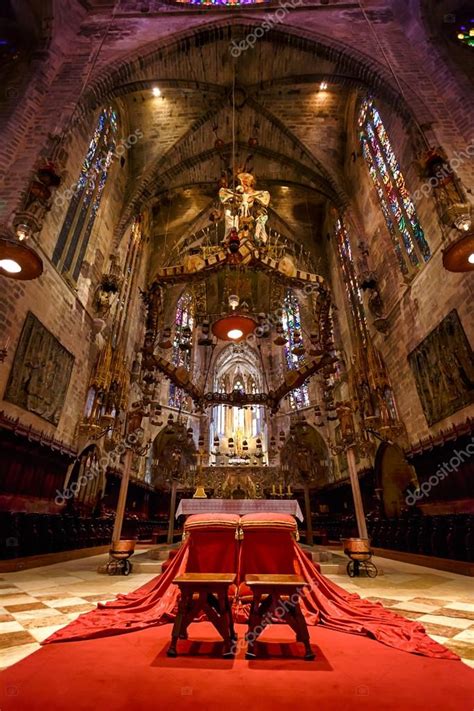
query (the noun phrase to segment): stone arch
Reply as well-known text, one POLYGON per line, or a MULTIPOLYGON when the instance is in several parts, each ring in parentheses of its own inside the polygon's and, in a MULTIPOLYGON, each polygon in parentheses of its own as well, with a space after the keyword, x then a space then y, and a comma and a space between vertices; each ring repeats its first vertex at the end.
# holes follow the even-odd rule
POLYGON ((261 370, 261 364, 258 355, 250 345, 245 343, 241 345, 230 344, 222 349, 216 357, 213 366, 214 374, 214 386, 217 386, 219 380, 230 371, 234 370, 238 365, 242 364, 242 369, 251 374, 262 390, 263 384, 261 370), (236 349, 238 349, 238 364, 235 357, 236 349))
POLYGON ((102 461, 103 452, 100 446, 95 442, 91 441, 86 443, 69 467, 67 472, 63 494, 67 502, 66 507, 70 504, 78 503, 89 508, 94 508, 105 491, 106 479, 106 467, 102 461))
MULTIPOLYGON (((81 102, 81 111, 87 111, 92 106, 98 106, 123 86, 127 87, 131 81, 140 81, 136 75, 141 75, 142 87, 150 86, 151 79, 144 76, 146 69, 174 52, 189 52, 193 45, 201 47, 217 40, 226 39, 230 40, 240 31, 244 35, 261 24, 259 19, 252 20, 232 15, 172 35, 158 48, 155 41, 138 49, 126 59, 122 58, 113 61, 106 67, 101 67, 85 92, 81 102)), ((265 35, 265 39, 278 45, 283 43, 337 63, 339 70, 355 74, 349 81, 368 87, 381 96, 397 110, 408 118, 417 113, 419 122, 428 122, 432 117, 429 109, 413 91, 410 86, 406 86, 407 100, 402 97, 391 73, 384 65, 353 47, 349 49, 341 42, 320 34, 285 25, 285 29, 275 27, 265 35)))
POLYGON ((316 488, 318 488, 329 482, 329 477, 324 478, 324 471, 318 472, 317 469, 325 466, 329 458, 329 448, 322 434, 313 426, 305 422, 297 422, 292 425, 290 429, 290 433, 282 448, 280 456, 280 460, 283 466, 296 467, 300 469, 303 474, 307 474, 310 485, 316 488), (298 456, 295 460, 295 453, 302 452, 307 449, 308 457, 298 456))
POLYGON ((405 498, 407 488, 417 482, 414 468, 408 463, 402 450, 398 445, 388 442, 382 442, 377 449, 374 465, 376 489, 380 495, 385 515, 389 518, 398 517, 406 506, 405 498))

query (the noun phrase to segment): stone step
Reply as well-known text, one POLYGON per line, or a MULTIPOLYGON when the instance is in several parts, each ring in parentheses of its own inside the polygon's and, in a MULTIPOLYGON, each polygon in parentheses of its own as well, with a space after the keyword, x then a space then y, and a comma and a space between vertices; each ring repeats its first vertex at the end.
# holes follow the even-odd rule
POLYGON ((160 574, 162 571, 162 561, 154 560, 145 560, 137 561, 133 559, 132 561, 133 569, 133 573, 150 574, 160 574))
POLYGON ((346 563, 320 563, 321 573, 324 575, 340 575, 346 573, 346 563))
POLYGON ((314 562, 324 563, 327 562, 331 562, 333 559, 333 555, 331 551, 312 551, 312 558, 314 562))

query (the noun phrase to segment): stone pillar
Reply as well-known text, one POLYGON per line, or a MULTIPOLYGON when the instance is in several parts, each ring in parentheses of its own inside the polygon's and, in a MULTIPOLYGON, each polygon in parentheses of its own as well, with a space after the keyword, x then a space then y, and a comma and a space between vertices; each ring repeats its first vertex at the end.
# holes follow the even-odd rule
POLYGON ((349 447, 346 453, 349 471, 356 518, 359 537, 362 538, 368 538, 366 523, 359 481, 356 468, 355 453, 355 447, 349 447))
POLYGON ((308 482, 304 482, 304 496, 305 506, 306 528, 306 544, 312 547, 313 543, 313 539, 312 520, 311 511, 310 490, 308 482))
POLYGON ((133 452, 131 449, 127 449, 125 457, 125 461, 118 499, 116 515, 112 537, 112 542, 119 540, 121 535, 125 511, 128 488, 133 456, 133 452))
POLYGON ((169 522, 167 540, 167 544, 173 544, 174 534, 174 524, 176 508, 176 497, 177 491, 178 481, 172 478, 171 494, 170 507, 169 522))

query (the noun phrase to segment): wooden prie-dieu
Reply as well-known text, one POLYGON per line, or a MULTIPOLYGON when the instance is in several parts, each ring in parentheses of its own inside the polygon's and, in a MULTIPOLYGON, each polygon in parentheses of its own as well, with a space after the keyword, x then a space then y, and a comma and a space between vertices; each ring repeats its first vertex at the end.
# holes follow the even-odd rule
POLYGON ((247 574, 245 578, 245 583, 251 590, 253 595, 249 617, 248 630, 246 634, 247 648, 246 658, 251 659, 256 657, 255 648, 256 641, 265 628, 275 620, 285 622, 295 631, 297 641, 304 644, 305 650, 304 660, 314 660, 315 655, 311 647, 307 625, 299 604, 299 599, 307 583, 304 578, 298 575, 274 574, 247 574))
POLYGON ((173 628, 170 646, 167 653, 168 657, 177 657, 177 639, 186 639, 188 625, 203 612, 224 640, 223 657, 233 656, 232 644, 236 639, 229 600, 229 588, 235 581, 236 573, 185 573, 172 580, 180 588, 180 596, 177 614, 173 628))

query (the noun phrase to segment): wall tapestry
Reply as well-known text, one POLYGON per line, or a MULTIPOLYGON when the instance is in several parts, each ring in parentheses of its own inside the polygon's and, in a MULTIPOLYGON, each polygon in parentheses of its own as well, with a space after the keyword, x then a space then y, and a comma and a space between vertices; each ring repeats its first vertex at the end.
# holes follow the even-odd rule
POLYGON ((54 425, 58 424, 70 381, 74 358, 30 311, 24 323, 4 397, 8 401, 40 416, 54 425))
POLYGON ((453 309, 441 322, 407 357, 415 379, 418 393, 429 426, 445 418, 474 401, 474 356, 458 315, 457 311, 453 309))

